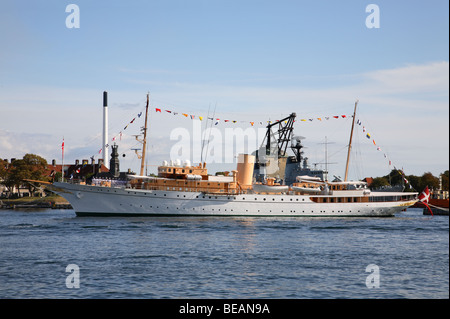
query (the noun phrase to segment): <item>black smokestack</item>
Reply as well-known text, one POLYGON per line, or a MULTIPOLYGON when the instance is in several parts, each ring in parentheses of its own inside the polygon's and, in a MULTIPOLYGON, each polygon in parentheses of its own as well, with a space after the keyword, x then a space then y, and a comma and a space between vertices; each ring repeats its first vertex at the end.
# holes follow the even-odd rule
POLYGON ((107 105, 107 93, 105 90, 103 93, 103 106, 106 107, 107 105))

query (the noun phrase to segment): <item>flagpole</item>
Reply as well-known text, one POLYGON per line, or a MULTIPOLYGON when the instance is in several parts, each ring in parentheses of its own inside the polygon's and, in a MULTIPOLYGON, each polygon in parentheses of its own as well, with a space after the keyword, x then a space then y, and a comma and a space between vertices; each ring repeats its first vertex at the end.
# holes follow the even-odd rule
POLYGON ((144 134, 143 143, 143 147, 141 161, 140 175, 143 176, 144 172, 145 159, 146 155, 146 147, 147 129, 148 112, 149 100, 149 92, 147 95, 146 111, 145 118, 144 134))
POLYGON ((64 138, 63 136, 62 149, 62 182, 64 182, 64 138))
POLYGON ((348 148, 347 160, 346 163, 345 176, 344 181, 347 181, 348 173, 348 169, 350 156, 351 150, 352 139, 354 127, 355 119, 356 115, 356 111, 358 102, 358 100, 356 100, 354 110, 352 125, 350 137, 348 148))

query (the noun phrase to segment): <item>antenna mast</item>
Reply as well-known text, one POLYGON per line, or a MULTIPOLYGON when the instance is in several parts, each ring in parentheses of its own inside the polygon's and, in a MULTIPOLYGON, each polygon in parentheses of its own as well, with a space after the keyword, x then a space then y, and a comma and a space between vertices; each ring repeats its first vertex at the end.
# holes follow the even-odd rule
POLYGON ((347 159, 346 164, 345 174, 344 181, 347 181, 348 174, 348 170, 350 155, 351 150, 352 140, 353 133, 355 120, 356 114, 357 105, 359 101, 357 100, 356 99, 354 110, 352 125, 350 137, 348 149, 347 159))

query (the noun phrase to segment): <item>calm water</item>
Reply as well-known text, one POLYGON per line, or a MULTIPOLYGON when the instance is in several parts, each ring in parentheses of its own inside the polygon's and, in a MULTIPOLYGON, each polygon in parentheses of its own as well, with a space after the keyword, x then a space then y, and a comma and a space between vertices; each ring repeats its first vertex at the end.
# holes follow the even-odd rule
POLYGON ((42 210, 36 211, 0 210, 0 298, 251 298, 436 298, 449 298, 449 216, 423 216, 421 210, 411 209, 393 218, 199 218, 192 217, 180 218, 120 218, 76 217, 72 210, 42 210), (79 288, 67 288, 66 278, 77 274, 65 271, 69 263, 79 266, 79 288), (366 267, 371 264, 378 266, 379 276, 374 272, 366 271, 366 267), (368 288, 365 281, 370 276, 369 284, 379 282, 379 288, 368 288))

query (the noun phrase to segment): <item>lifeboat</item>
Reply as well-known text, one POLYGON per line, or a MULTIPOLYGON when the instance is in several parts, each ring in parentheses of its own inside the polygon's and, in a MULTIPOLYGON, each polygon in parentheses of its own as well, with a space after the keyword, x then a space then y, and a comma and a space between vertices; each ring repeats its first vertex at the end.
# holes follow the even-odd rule
POLYGON ((321 188, 319 187, 312 187, 292 186, 292 190, 296 192, 311 193, 317 193, 321 192, 321 188))
POLYGON ((289 186, 285 185, 281 185, 277 183, 274 182, 276 181, 272 178, 268 178, 270 179, 267 179, 266 183, 256 183, 252 185, 253 189, 254 192, 259 193, 277 193, 288 192, 289 190, 289 186))

